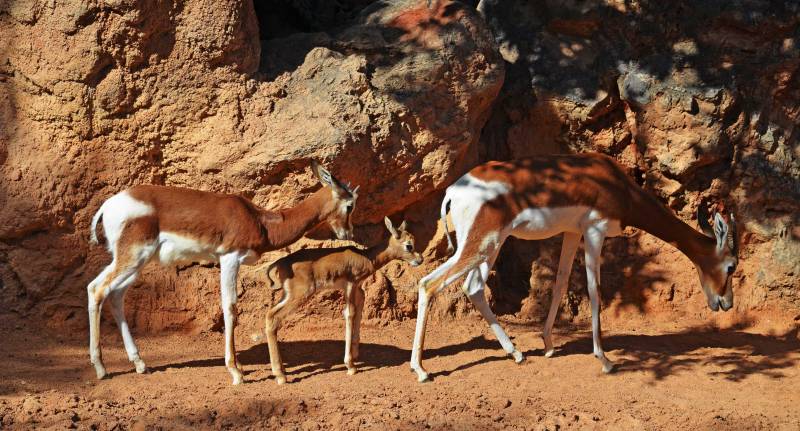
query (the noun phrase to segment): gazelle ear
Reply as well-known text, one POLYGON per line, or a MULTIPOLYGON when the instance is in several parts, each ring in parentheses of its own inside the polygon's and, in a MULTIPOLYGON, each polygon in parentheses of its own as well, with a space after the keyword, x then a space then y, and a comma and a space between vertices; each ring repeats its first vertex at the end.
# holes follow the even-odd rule
POLYGON ((385 217, 384 221, 387 228, 390 233, 394 238, 398 238, 399 236, 398 232, 395 229, 391 221, 388 217, 385 217))
POLYGON ((713 230, 717 243, 717 248, 721 249, 726 246, 728 241, 729 227, 719 212, 714 214, 713 226, 713 230))
POLYGON ((327 186, 334 186, 332 176, 329 171, 320 165, 316 160, 312 160, 311 165, 312 170, 315 175, 319 180, 322 183, 327 186))
POLYGON ((400 224, 400 225, 398 228, 399 231, 403 232, 407 231, 407 224, 405 220, 400 224))

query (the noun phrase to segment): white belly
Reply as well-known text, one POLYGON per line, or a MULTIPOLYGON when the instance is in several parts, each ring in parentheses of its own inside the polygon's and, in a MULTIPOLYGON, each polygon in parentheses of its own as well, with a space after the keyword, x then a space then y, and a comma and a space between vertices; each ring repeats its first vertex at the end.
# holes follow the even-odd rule
POLYGON ((583 206, 570 206, 568 207, 546 208, 528 208, 519 213, 509 225, 509 234, 522 239, 531 240, 536 240, 548 238, 564 232, 572 232, 582 234, 590 227, 601 227, 607 232, 606 236, 618 236, 621 232, 619 221, 603 217, 597 210, 583 206))
POLYGON ((217 250, 191 238, 167 232, 161 232, 159 235, 159 245, 158 258, 161 264, 166 264, 200 262, 216 262, 219 258, 219 254, 217 250))

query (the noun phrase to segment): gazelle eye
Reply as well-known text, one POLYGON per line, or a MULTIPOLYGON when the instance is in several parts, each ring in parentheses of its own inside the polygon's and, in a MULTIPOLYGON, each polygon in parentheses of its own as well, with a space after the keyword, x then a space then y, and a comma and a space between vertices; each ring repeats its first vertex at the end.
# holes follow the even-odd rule
POLYGON ((404 247, 405 249, 405 251, 409 252, 413 251, 413 245, 409 243, 406 243, 404 247))
POLYGON ((732 275, 735 271, 735 266, 731 264, 727 268, 727 273, 728 275, 732 275))
POLYGON ((353 205, 351 204, 347 204, 345 208, 346 212, 349 213, 352 211, 353 207, 353 205))

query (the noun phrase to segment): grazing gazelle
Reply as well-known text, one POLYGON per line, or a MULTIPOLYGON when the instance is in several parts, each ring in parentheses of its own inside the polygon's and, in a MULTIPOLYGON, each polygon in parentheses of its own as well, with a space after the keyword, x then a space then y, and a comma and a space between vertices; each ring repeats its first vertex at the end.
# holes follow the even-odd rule
POLYGON ((254 263, 263 253, 290 245, 315 226, 328 222, 338 239, 352 238, 351 213, 355 205, 357 188, 352 190, 341 183, 316 162, 312 162, 312 170, 324 186, 305 200, 292 208, 275 211, 261 209, 244 197, 182 188, 147 185, 134 186, 111 197, 104 202, 92 220, 91 237, 93 243, 97 243, 96 226, 101 216, 108 249, 114 260, 87 286, 90 335, 90 358, 99 379, 106 375, 100 348, 100 312, 105 299, 111 299, 112 313, 120 329, 127 354, 139 374, 147 371, 126 323, 123 304, 126 290, 133 283, 143 266, 154 256, 163 264, 187 261, 218 261, 220 265, 222 306, 225 329, 225 364, 232 376, 234 385, 242 382, 242 374, 235 356, 234 333, 237 300, 236 285, 240 265, 254 263))
POLYGON ((287 382, 278 347, 277 332, 283 320, 294 310, 316 292, 325 289, 339 289, 344 291, 345 302, 344 315, 346 323, 344 363, 348 370, 346 374, 353 375, 356 370, 353 361, 359 357, 360 324, 364 302, 364 294, 361 284, 364 279, 389 262, 398 259, 408 262, 413 266, 418 266, 422 261, 421 255, 415 251, 415 240, 412 234, 407 231, 405 221, 396 230, 387 216, 385 223, 390 233, 388 240, 367 249, 352 247, 309 249, 303 249, 277 260, 268 267, 267 275, 272 283, 272 289, 283 288, 283 298, 268 312, 265 325, 272 371, 279 385, 287 382))
MULTIPOLYGON (((410 365, 422 382, 429 376, 420 363, 430 297, 465 274, 467 278, 462 289, 490 325, 503 348, 518 363, 524 359, 500 326, 485 299, 484 286, 501 246, 509 235, 524 239, 542 239, 565 233, 551 305, 543 334, 546 356, 551 356, 553 351, 551 332, 560 300, 566 287, 575 253, 583 236, 588 289, 591 304, 594 355, 601 361, 604 372, 610 372, 614 365, 605 356, 601 347, 598 291, 602 245, 606 237, 619 235, 624 227, 633 226, 650 233, 678 248, 694 263, 710 308, 728 310, 734 305, 730 277, 737 265, 735 224, 732 215, 727 223, 719 213, 714 215, 713 230, 709 226, 705 207, 698 208, 698 222, 706 235, 698 232, 675 216, 653 196, 639 187, 612 158, 598 154, 581 154, 537 157, 510 162, 490 162, 474 168, 447 189, 441 208, 441 216, 447 231, 446 214, 449 205, 457 242, 457 250, 447 261, 420 281, 416 330, 410 365)), ((447 232, 448 245, 452 248, 451 238, 447 232)))

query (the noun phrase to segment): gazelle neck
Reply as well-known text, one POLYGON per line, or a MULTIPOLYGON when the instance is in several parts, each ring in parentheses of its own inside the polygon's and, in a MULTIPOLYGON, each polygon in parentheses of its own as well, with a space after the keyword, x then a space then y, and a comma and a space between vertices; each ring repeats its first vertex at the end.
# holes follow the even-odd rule
POLYGON ((694 263, 703 267, 708 257, 713 256, 715 245, 715 240, 696 230, 678 218, 653 197, 648 195, 645 199, 635 204, 638 209, 630 224, 651 234, 672 245, 685 254, 694 263))
POLYGON ((369 248, 365 251, 365 255, 372 263, 376 270, 382 267, 397 257, 389 250, 389 243, 390 241, 387 237, 387 239, 376 245, 369 248))
POLYGON ((264 223, 270 245, 275 248, 283 247, 291 244, 299 239, 310 229, 321 222, 323 209, 327 201, 325 198, 330 196, 330 191, 326 188, 322 188, 294 207, 286 209, 280 210, 281 221, 269 221, 264 223))

